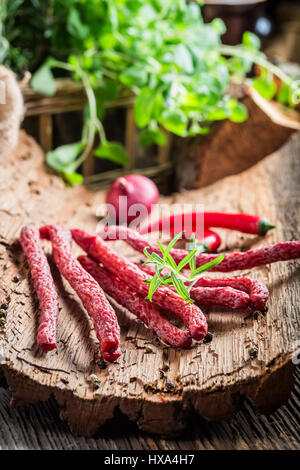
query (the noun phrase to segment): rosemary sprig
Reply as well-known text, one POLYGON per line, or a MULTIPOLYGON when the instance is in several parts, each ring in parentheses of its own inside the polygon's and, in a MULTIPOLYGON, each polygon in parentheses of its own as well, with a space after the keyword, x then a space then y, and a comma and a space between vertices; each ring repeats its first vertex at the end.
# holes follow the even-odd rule
POLYGON ((170 251, 176 243, 182 236, 184 232, 184 230, 176 235, 166 247, 159 242, 158 243, 161 252, 161 256, 156 253, 148 253, 148 247, 144 249, 144 254, 150 260, 143 263, 144 264, 154 264, 155 270, 155 275, 151 278, 144 281, 149 284, 149 289, 147 299, 151 301, 154 293, 161 285, 166 286, 173 285, 180 296, 189 303, 195 302, 190 298, 190 291, 200 277, 202 273, 212 268, 220 263, 225 257, 224 253, 213 260, 197 268, 196 267, 196 255, 199 251, 196 242, 194 234, 190 237, 190 246, 189 253, 182 259, 178 265, 176 263, 172 257, 170 251), (191 272, 188 278, 183 276, 181 272, 188 264, 191 272), (168 270, 168 274, 162 274, 164 270, 168 270))

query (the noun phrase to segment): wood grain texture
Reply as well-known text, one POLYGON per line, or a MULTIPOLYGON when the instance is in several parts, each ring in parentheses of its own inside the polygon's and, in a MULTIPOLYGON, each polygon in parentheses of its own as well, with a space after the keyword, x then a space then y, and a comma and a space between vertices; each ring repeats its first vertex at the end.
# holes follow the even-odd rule
POLYGON ((65 423, 61 421, 59 414, 59 407, 53 398, 45 402, 41 402, 25 409, 11 408, 10 403, 10 393, 8 389, 0 388, 0 450, 12 449, 49 450, 156 450, 272 450, 299 450, 300 434, 300 374, 298 369, 295 376, 295 387, 287 403, 270 416, 261 416, 256 413, 251 402, 247 399, 242 408, 231 421, 208 422, 195 414, 189 422, 187 428, 181 436, 171 440, 149 434, 139 430, 135 424, 129 421, 127 417, 116 412, 114 418, 106 423, 99 431, 94 438, 79 437, 72 434, 65 423))
MULTIPOLYGON (((46 173, 42 164, 43 156, 38 146, 22 132, 19 147, 1 166, 0 195, 0 302, 9 302, 6 325, 1 331, 1 367, 12 392, 14 405, 25 405, 54 398, 61 408, 61 416, 66 419, 74 433, 90 436, 119 410, 143 430, 168 435, 182 431, 195 410, 205 417, 213 420, 231 418, 239 408, 244 397, 252 397, 260 412, 271 412, 286 400, 292 387, 293 366, 291 359, 299 349, 299 260, 277 264, 252 271, 251 275, 265 281, 271 291, 268 316, 255 320, 251 318, 245 319, 245 312, 233 312, 213 309, 206 311, 210 330, 215 334, 213 343, 195 345, 189 350, 177 351, 160 343, 155 336, 129 313, 115 304, 121 326, 122 356, 117 364, 109 364, 105 370, 99 370, 92 360, 97 343, 91 324, 76 295, 53 268, 56 285, 59 291, 61 308, 58 326, 58 349, 49 353, 41 352, 34 343, 39 311, 27 265, 17 240, 21 226, 29 221, 38 224, 62 222, 66 227, 79 227, 94 231, 97 223, 95 213, 104 196, 102 192, 94 193, 82 187, 66 188, 57 177, 46 173), (87 380, 91 373, 97 373, 101 387, 95 392, 87 380), (248 349, 252 344, 259 347, 258 358, 250 359, 248 349), (176 386, 170 390, 166 384, 169 380, 176 386), (20 277, 19 283, 12 282, 15 275, 20 277)), ((277 223, 277 230, 262 239, 224 232, 224 249, 238 247, 242 249, 299 237, 299 160, 300 138, 295 134, 286 146, 246 172, 220 181, 206 188, 177 195, 164 201, 180 203, 203 203, 207 209, 261 213, 277 223)), ((116 242, 116 248, 135 260, 136 254, 122 242, 116 242)), ((49 251, 49 245, 45 242, 44 247, 49 251)))

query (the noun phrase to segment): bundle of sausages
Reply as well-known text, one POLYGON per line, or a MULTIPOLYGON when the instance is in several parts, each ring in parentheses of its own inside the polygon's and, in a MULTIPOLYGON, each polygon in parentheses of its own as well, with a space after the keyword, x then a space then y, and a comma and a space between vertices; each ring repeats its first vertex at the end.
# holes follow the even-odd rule
MULTIPOLYGON (((107 299, 105 293, 109 295, 134 314, 165 343, 177 348, 189 347, 193 340, 200 341, 204 339, 208 330, 206 318, 201 309, 204 305, 217 305, 237 309, 249 307, 254 310, 265 311, 269 293, 265 285, 256 280, 245 277, 216 279, 207 277, 200 278, 191 290, 190 294, 195 303, 190 303, 181 298, 172 287, 160 286, 153 295, 153 303, 145 299, 148 294, 148 284, 144 282, 154 273, 152 267, 134 264, 114 250, 103 238, 108 238, 111 230, 114 234, 114 239, 121 238, 141 253, 145 247, 150 247, 148 251, 159 252, 159 247, 154 243, 150 243, 138 232, 125 227, 110 227, 109 230, 95 236, 78 229, 67 231, 60 226, 44 226, 39 230, 31 225, 23 227, 20 237, 20 241, 27 259, 40 304, 41 312, 37 338, 38 345, 48 351, 56 347, 56 329, 58 313, 58 299, 48 262, 40 243, 40 238, 49 239, 52 244, 53 259, 62 276, 66 279, 80 298, 93 323, 103 359, 113 363, 120 355, 120 330, 115 311, 107 299), (164 315, 164 311, 173 314, 182 320, 186 330, 176 327, 164 315), (87 254, 75 259, 72 253, 72 238, 87 254)), ((246 269, 261 265, 300 257, 300 241, 292 241, 247 251, 243 253, 231 253, 213 270, 223 272, 241 269, 246 269)), ((218 256, 202 252, 196 256, 196 265, 200 266, 218 256)), ((187 255, 187 251, 172 248, 171 254, 177 263, 187 255)))

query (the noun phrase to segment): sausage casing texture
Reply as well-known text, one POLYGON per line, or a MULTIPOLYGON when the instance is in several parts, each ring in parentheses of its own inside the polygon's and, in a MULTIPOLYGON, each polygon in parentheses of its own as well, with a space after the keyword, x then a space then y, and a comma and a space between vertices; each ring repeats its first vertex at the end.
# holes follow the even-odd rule
MULTIPOLYGON (((100 262, 111 272, 127 283, 141 295, 147 297, 149 288, 145 281, 149 277, 142 271, 133 263, 118 253, 99 237, 91 235, 82 230, 74 229, 72 233, 73 238, 80 247, 96 261, 100 262)), ((176 315, 181 318, 188 329, 193 339, 200 341, 205 337, 207 332, 207 321, 202 311, 195 304, 186 302, 178 294, 167 287, 161 286, 156 291, 153 296, 153 303, 159 307, 176 315)))
POLYGON ((89 272, 100 285, 106 293, 112 297, 121 305, 122 305, 135 315, 153 331, 166 343, 172 346, 181 348, 190 346, 192 341, 189 333, 177 328, 160 313, 153 304, 146 300, 137 293, 128 285, 106 269, 87 256, 80 256, 78 260, 87 272, 89 272))
POLYGON ((39 232, 37 228, 32 225, 27 225, 22 228, 20 236, 20 242, 28 262, 35 289, 38 297, 41 311, 37 336, 37 343, 43 350, 50 351, 56 347, 57 322, 59 309, 58 297, 46 255, 43 251, 40 241, 39 232))
POLYGON ((71 248, 71 233, 62 229, 60 226, 50 226, 41 227, 40 233, 43 238, 51 239, 54 261, 63 277, 70 283, 71 287, 75 290, 93 321, 96 335, 99 341, 101 354, 106 361, 113 362, 120 356, 120 330, 117 318, 115 312, 106 297, 102 289, 92 276, 88 273, 74 257, 71 248))
MULTIPOLYGON (((190 296, 199 306, 210 305, 215 305, 227 307, 234 309, 244 309, 250 305, 250 296, 244 291, 233 288, 230 284, 218 284, 218 279, 209 279, 212 281, 202 285, 200 278, 195 285, 190 291, 190 296)), ((155 274, 155 270, 152 266, 147 264, 148 265, 139 265, 143 271, 153 276, 155 274)), ((161 274, 168 274, 164 270, 161 274)))
MULTIPOLYGON (((217 265, 209 271, 226 272, 248 269, 280 261, 285 261, 300 258, 300 241, 288 241, 249 250, 245 252, 235 252, 226 254, 225 258, 217 265)), ((148 240, 141 235, 137 231, 124 226, 109 226, 107 231, 106 229, 97 235, 106 240, 114 240, 121 239, 130 245, 139 252, 143 253, 144 248, 148 247, 150 253, 154 252, 161 255, 161 251, 157 244, 148 240)), ((196 268, 217 258, 221 253, 216 254, 202 253, 196 254, 196 268)), ((188 254, 187 250, 173 248, 170 253, 177 264, 188 254)))

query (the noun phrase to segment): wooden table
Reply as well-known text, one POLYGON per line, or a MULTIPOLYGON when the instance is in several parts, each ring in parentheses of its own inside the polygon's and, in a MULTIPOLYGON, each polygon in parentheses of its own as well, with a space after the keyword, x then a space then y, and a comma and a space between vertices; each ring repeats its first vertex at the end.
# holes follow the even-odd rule
MULTIPOLYGON (((4 424, 0 431, 0 445, 33 448, 52 446, 59 448, 70 445, 95 446, 101 448, 150 448, 174 446, 178 448, 281 448, 297 446, 299 430, 296 393, 287 408, 277 411, 272 418, 257 418, 248 400, 252 397, 259 412, 270 412, 281 405, 291 392, 294 367, 290 359, 296 354, 299 331, 299 260, 277 264, 252 271, 258 278, 267 282, 271 290, 268 315, 265 320, 244 319, 244 315, 216 309, 206 311, 210 327, 215 334, 213 343, 207 346, 199 344, 187 351, 175 351, 159 343, 150 331, 144 328, 128 314, 117 309, 121 326, 123 355, 116 365, 109 366, 105 372, 98 372, 101 385, 96 393, 87 382, 88 375, 96 370, 91 361, 96 340, 90 324, 75 295, 57 276, 56 280, 62 308, 60 313, 58 350, 46 355, 36 348, 35 337, 36 319, 39 311, 24 258, 16 239, 21 225, 32 221, 39 225, 60 221, 67 226, 76 226, 94 230, 96 225, 95 208, 103 199, 103 193, 92 194, 84 188, 66 189, 59 179, 46 173, 42 165, 43 155, 30 138, 21 133, 19 149, 3 164, 4 178, 0 180, 2 192, 0 199, 0 264, 2 272, 0 287, 0 300, 9 302, 7 322, 0 332, 0 346, 5 348, 0 364, 12 391, 14 405, 35 405, 21 413, 7 409, 8 391, 2 390, 1 411, 4 424), (102 424, 100 439, 73 438, 63 423, 59 424, 57 402, 65 409, 63 415, 75 433, 91 436, 102 424), (167 433, 184 430, 184 439, 169 441, 148 437, 141 432, 167 433), (246 398, 244 409, 230 422, 209 423, 194 412, 213 420, 231 419, 238 410, 242 398, 246 398), (167 391, 166 377, 159 373, 164 364, 168 366, 167 378, 177 384, 173 392, 167 391), (258 343, 259 356, 252 360, 247 353, 249 346, 258 343), (120 408, 123 415, 113 422, 109 421, 120 408), (43 428, 47 436, 43 443, 34 437, 43 434, 43 428), (140 434, 128 419, 139 424, 140 434), (19 425, 22 430, 16 432, 11 424, 19 425), (68 444, 60 442, 68 434, 68 444), (16 285, 12 280, 17 274, 19 279, 16 285), (53 395, 56 401, 46 401, 53 395), (32 433, 27 430, 32 423, 32 433), (23 444, 16 444, 20 438, 23 444)), ((244 249, 278 241, 299 239, 299 158, 300 134, 293 136, 281 150, 240 175, 232 176, 201 190, 170 197, 167 202, 205 202, 205 209, 261 213, 276 221, 278 227, 263 240, 229 232, 223 233, 224 247, 244 249)), ((129 250, 115 242, 127 256, 134 256, 129 250)))

